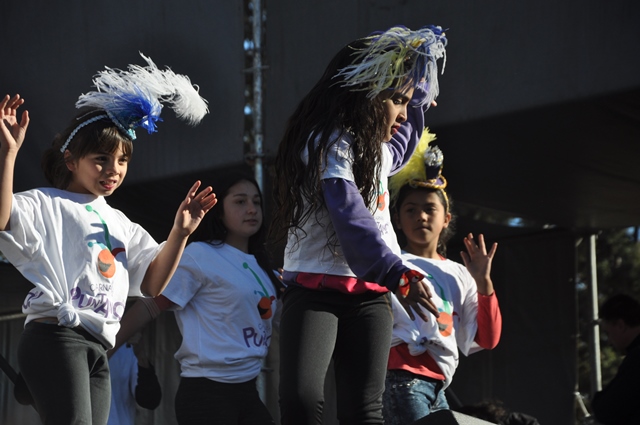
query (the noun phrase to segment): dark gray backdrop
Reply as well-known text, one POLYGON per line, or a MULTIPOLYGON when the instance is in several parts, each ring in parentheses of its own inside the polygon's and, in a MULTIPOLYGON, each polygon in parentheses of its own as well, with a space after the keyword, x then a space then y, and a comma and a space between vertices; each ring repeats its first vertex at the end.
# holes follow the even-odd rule
MULTIPOLYGON (((445 154, 445 174, 458 205, 472 212, 482 207, 530 220, 536 228, 488 227, 468 214, 459 218, 459 234, 482 231, 500 244, 494 276, 505 319, 504 337, 496 350, 464 359, 452 387, 466 404, 491 396, 502 398, 510 406, 538 416, 542 423, 570 423, 575 364, 572 272, 575 264, 571 241, 579 232, 639 224, 640 218, 640 176, 636 163, 640 153, 640 4, 630 0, 606 2, 600 0, 517 2, 510 1, 380 0, 276 1, 266 1, 265 86, 266 187, 268 192, 268 167, 289 114, 320 74, 333 53, 351 39, 400 23, 414 28, 431 22, 445 27, 450 41, 438 107, 428 112, 427 121, 445 154), (549 234, 542 224, 559 229, 549 234)), ((212 113, 196 128, 185 127, 168 109, 156 135, 140 135, 127 181, 110 201, 163 240, 178 202, 195 177, 215 186, 215 174, 243 165, 244 52, 242 2, 181 1, 37 2, 2 2, 3 58, 0 70, 0 92, 23 94, 32 117, 28 138, 19 157, 16 175, 16 191, 44 184, 39 168, 40 154, 75 112, 73 105, 79 94, 89 90, 92 74, 106 66, 123 68, 130 63, 143 63, 139 51, 179 73, 188 74, 208 101, 212 113)), ((176 329, 169 324, 153 330, 166 391, 163 406, 152 415, 155 423, 173 423, 172 406, 177 370, 171 357, 176 329)), ((0 268, 0 301, 3 313, 18 311, 26 286, 6 268, 0 268)), ((3 423, 27 423, 13 404, 7 379, 0 377, 0 410, 3 423)), ((20 327, 15 320, 0 322, 3 354, 14 354, 20 327)), ((275 379, 268 383, 270 407, 276 410, 275 379)))

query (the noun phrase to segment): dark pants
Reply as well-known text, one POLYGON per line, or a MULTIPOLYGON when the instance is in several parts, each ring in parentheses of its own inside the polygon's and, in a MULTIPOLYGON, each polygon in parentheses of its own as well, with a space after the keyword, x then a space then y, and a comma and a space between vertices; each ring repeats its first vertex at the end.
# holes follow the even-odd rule
POLYGON ((86 332, 49 324, 30 322, 25 327, 18 346, 18 364, 25 382, 33 397, 38 414, 45 425, 102 425, 107 424, 110 406, 111 391, 109 366, 105 348, 86 332))
POLYGON ((392 330, 393 318, 388 294, 370 293, 354 295, 331 291, 319 291, 291 286, 285 291, 280 329, 280 402, 282 425, 321 424, 324 399, 324 384, 327 371, 333 355, 336 379, 338 419, 342 425, 361 424, 383 424, 381 397, 383 393, 392 330))
POLYGON ((181 378, 178 390, 175 399, 175 410, 178 423, 182 425, 272 425, 274 421, 267 409, 260 399, 256 386, 256 380, 236 384, 216 382, 206 378, 181 378))

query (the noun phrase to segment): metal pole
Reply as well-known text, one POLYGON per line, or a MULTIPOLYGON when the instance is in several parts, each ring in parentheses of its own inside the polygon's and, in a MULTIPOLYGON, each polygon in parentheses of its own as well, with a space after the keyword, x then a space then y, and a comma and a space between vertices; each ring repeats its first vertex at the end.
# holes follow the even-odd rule
POLYGON ((21 313, 14 313, 16 314, 11 313, 13 314, 8 314, 0 315, 0 322, 4 321, 8 321, 27 318, 25 317, 28 315, 21 313))
MULTIPOLYGON (((260 189, 264 194, 263 171, 263 141, 262 118, 263 114, 262 85, 262 35, 263 31, 262 26, 262 0, 250 0, 250 4, 252 8, 253 64, 253 102, 252 106, 253 114, 253 133, 254 177, 260 189)), ((262 371, 258 377, 257 382, 257 386, 260 397, 266 405, 267 377, 265 374, 266 358, 262 363, 262 371)))
POLYGON ((596 235, 590 235, 589 242, 590 279, 591 311, 591 323, 593 323, 590 335, 591 382, 591 396, 602 389, 601 370, 601 361, 598 317, 599 313, 598 308, 597 268, 596 265, 596 235))
POLYGON ((254 176, 262 192, 264 190, 263 183, 263 143, 262 120, 263 111, 262 98, 262 7, 261 0, 251 0, 253 11, 252 21, 253 31, 253 101, 254 145, 255 160, 254 165, 254 176))

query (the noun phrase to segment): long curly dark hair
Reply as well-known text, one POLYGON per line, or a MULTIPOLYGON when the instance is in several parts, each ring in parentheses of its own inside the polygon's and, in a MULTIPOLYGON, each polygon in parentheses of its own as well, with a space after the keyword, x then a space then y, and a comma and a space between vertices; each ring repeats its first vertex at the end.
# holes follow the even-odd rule
MULTIPOLYGON (((366 205, 372 205, 377 193, 383 142, 385 138, 387 121, 383 102, 367 96, 367 87, 341 87, 342 77, 336 77, 339 70, 353 63, 353 52, 366 46, 364 39, 358 39, 343 47, 330 62, 320 79, 299 104, 289 120, 275 159, 274 200, 274 209, 270 235, 274 243, 280 243, 286 238, 289 228, 299 229, 311 216, 320 212, 324 206, 321 184, 322 163, 326 164, 326 156, 331 146, 342 136, 348 133, 352 136, 353 166, 354 178, 366 205), (302 154, 308 149, 308 164, 303 163, 302 154)), ((335 243, 335 234, 329 235, 328 244, 335 243)))

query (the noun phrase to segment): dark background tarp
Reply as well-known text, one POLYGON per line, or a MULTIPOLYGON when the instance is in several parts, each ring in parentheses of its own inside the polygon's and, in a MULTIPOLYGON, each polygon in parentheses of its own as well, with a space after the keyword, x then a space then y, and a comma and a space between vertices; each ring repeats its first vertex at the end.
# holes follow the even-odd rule
MULTIPOLYGON (((640 221, 640 175, 636 163, 640 153, 640 3, 630 0, 606 2, 600 0, 517 2, 502 0, 486 2, 431 0, 328 0, 321 2, 279 0, 265 3, 265 147, 267 167, 264 184, 269 191, 268 167, 289 114, 318 77, 333 53, 349 40, 400 22, 412 28, 431 23, 445 26, 450 41, 438 107, 428 111, 427 121, 445 155, 445 175, 459 210, 458 233, 449 250, 455 260, 462 234, 482 232, 500 243, 493 274, 505 321, 503 339, 496 350, 463 358, 452 387, 463 403, 473 403, 487 397, 501 397, 508 406, 536 415, 545 424, 570 424, 575 376, 575 306, 573 294, 574 237, 603 228, 637 225, 640 221), (509 227, 487 224, 485 218, 503 214, 531 227, 509 227)), ((127 180, 109 202, 149 229, 158 240, 164 239, 180 199, 196 177, 215 186, 216 174, 244 165, 243 120, 245 81, 243 4, 239 2, 182 1, 90 2, 71 0, 63 4, 41 1, 3 3, 0 19, 4 37, 0 85, 2 92, 23 94, 32 117, 28 138, 17 160, 15 190, 22 190, 45 184, 39 169, 40 154, 75 112, 73 105, 79 94, 90 90, 90 77, 105 66, 122 68, 131 63, 142 64, 138 50, 177 72, 189 75, 209 103, 211 114, 195 129, 178 122, 168 109, 156 135, 140 134, 127 180)), ((172 407, 177 368, 171 356, 177 336, 169 318, 152 329, 166 395, 162 407, 151 415, 156 424, 173 423, 172 407)), ((0 313, 17 312, 28 287, 10 266, 0 266, 0 313)), ((33 423, 12 401, 8 381, 0 377, 0 423, 33 423)), ((1 352, 13 362, 21 320, 0 321, 1 352)), ((275 381, 270 374, 266 384, 270 406, 275 409, 275 381)))

